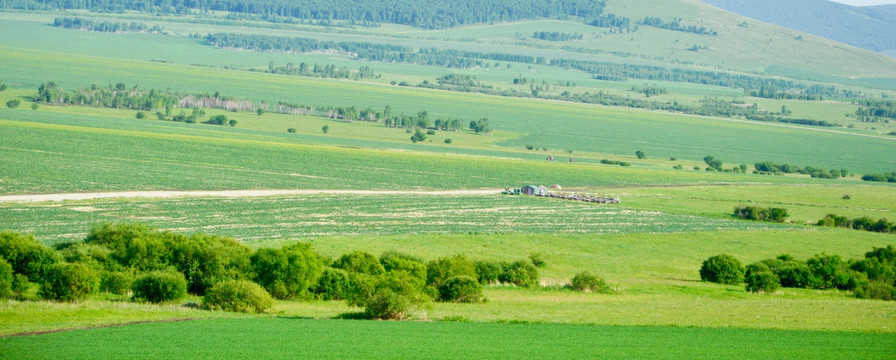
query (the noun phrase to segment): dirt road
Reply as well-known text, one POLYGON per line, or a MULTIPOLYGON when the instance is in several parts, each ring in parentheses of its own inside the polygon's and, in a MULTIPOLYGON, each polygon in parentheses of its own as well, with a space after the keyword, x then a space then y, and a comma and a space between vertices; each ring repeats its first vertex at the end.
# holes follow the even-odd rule
POLYGON ((457 190, 427 191, 373 190, 311 190, 305 189, 281 190, 274 189, 270 190, 228 190, 206 191, 134 191, 112 192, 72 193, 13 195, 0 195, 0 203, 25 202, 48 202, 74 200, 84 200, 118 198, 162 198, 185 197, 229 197, 236 198, 293 195, 316 195, 320 194, 331 195, 398 195, 402 194, 413 195, 487 195, 500 193, 501 189, 457 190))

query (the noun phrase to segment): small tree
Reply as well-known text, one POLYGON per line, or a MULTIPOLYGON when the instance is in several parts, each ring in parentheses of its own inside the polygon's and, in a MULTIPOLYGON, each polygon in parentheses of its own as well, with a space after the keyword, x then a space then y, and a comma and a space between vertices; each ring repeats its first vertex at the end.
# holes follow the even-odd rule
POLYGON ((416 129, 414 133, 410 138, 413 143, 421 142, 425 140, 426 139, 426 135, 418 129, 416 129))
POLYGON ((37 109, 38 111, 39 105, 36 103, 32 103, 31 105, 31 109, 36 111, 37 109))
POLYGON ((260 249, 251 256, 251 265, 255 280, 276 298, 281 299, 310 297, 309 288, 314 285, 323 270, 323 262, 319 255, 313 252, 310 245, 300 243, 279 249, 260 249))
POLYGON ((327 134, 329 130, 329 126, 328 125, 324 125, 322 128, 322 132, 325 134, 327 134))
POLYGON ((532 253, 528 256, 531 262, 535 267, 542 268, 546 266, 546 263, 541 253, 532 253))
POLYGON ((570 284, 570 288, 577 291, 581 291, 597 293, 603 293, 609 291, 609 288, 604 280, 600 277, 589 272, 585 271, 578 274, 573 277, 570 284))
POLYGON ((425 307, 431 299, 423 291, 423 283, 405 272, 399 271, 371 278, 369 292, 361 296, 357 304, 364 308, 367 316, 378 319, 391 319, 400 320, 408 318, 414 312, 425 307))
POLYGON ((187 292, 187 282, 182 273, 171 271, 154 271, 138 276, 132 285, 133 297, 137 300, 157 303, 174 301, 183 298, 187 292))
POLYGON ((497 282, 499 277, 503 271, 503 269, 507 264, 495 261, 476 261, 475 265, 477 277, 481 284, 491 284, 497 282))
POLYGON ((473 278, 477 278, 476 268, 475 264, 464 255, 459 254, 453 256, 445 257, 432 261, 427 264, 427 283, 437 288, 448 279, 455 276, 468 276, 473 278))
POLYGON ((755 293, 757 292, 772 293, 780 287, 780 280, 765 263, 760 262, 758 263, 751 264, 746 267, 744 279, 746 290, 755 293))
POLYGON ((36 241, 32 235, 25 235, 18 233, 4 231, 0 233, 0 258, 4 258, 12 267, 14 273, 26 275, 31 282, 39 282, 41 279, 58 260, 58 254, 51 249, 36 241))
POLYGON ((644 159, 646 156, 644 152, 639 150, 635 152, 637 159, 644 159))
POLYGON ((701 279, 704 281, 726 284, 739 284, 743 279, 744 269, 740 262, 735 258, 726 254, 722 254, 711 257, 704 261, 700 270, 701 279))
POLYGON ((256 111, 257 115, 260 116, 264 114, 265 112, 266 111, 262 108, 258 108, 256 111))
POLYGON ((296 133, 297 131, 297 129, 295 128, 288 128, 287 131, 289 133, 296 133))
POLYGON ((247 313, 251 312, 260 313, 265 312, 273 306, 273 297, 259 285, 253 282, 242 280, 229 280, 217 284, 208 290, 202 300, 202 308, 210 310, 218 310, 247 313))
POLYGON ((499 281, 512 284, 523 287, 533 288, 539 286, 539 280, 537 268, 529 262, 521 260, 506 265, 502 273, 499 277, 499 281))
POLYGON ((87 299, 91 294, 95 292, 99 284, 99 277, 96 271, 82 264, 76 264, 60 263, 52 266, 42 280, 39 292, 39 296, 44 299, 64 301, 70 302, 87 299))
POLYGON ((320 300, 341 300, 346 298, 346 293, 351 290, 351 285, 349 276, 344 270, 327 267, 318 279, 316 284, 311 290, 320 300))
POLYGON ((146 114, 142 111, 138 111, 135 116, 136 119, 144 119, 146 116, 146 114))
POLYGON ((16 108, 20 105, 21 101, 17 99, 13 99, 11 100, 10 100, 6 103, 7 107, 12 108, 16 108))
POLYGON ((228 123, 231 127, 235 127, 237 124, 237 120, 232 119, 228 121, 228 123))
POLYGON ((348 272, 360 273, 370 275, 379 275, 384 273, 385 269, 378 259, 373 255, 369 253, 361 251, 355 251, 343 255, 331 265, 335 268, 342 269, 348 272))
POLYGON ((476 279, 465 275, 451 277, 438 287, 439 296, 439 300, 448 302, 471 303, 482 301, 482 287, 476 279))

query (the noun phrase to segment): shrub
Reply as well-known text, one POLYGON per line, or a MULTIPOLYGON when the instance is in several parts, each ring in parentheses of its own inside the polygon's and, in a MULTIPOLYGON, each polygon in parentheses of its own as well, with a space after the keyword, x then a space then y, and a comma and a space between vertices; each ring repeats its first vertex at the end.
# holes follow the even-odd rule
POLYGON ((246 279, 250 269, 250 249, 241 243, 231 238, 200 233, 194 233, 189 238, 183 237, 178 237, 179 241, 167 243, 165 247, 169 249, 169 263, 185 276, 188 282, 188 292, 200 295, 218 282, 235 279, 246 279))
POLYGON ((397 271, 406 271, 411 275, 420 279, 425 282, 427 278, 427 270, 426 266, 421 259, 403 253, 392 251, 388 251, 380 256, 380 261, 386 272, 397 271))
POLYGON ((639 150, 637 151, 636 152, 636 157, 639 159, 644 159, 646 156, 644 152, 639 150))
POLYGON ((132 285, 133 297, 138 300, 156 303, 167 302, 177 300, 183 298, 187 292, 187 281, 181 273, 172 271, 154 271, 138 276, 134 281, 132 285))
POLYGON ((324 125, 322 128, 322 132, 325 134, 327 134, 329 130, 329 126, 328 125, 324 125))
POLYGON ((478 281, 472 277, 462 275, 449 278, 438 287, 439 296, 439 300, 448 302, 469 303, 474 303, 482 300, 482 287, 478 281))
POLYGON ((343 255, 333 263, 332 267, 342 269, 348 272, 353 272, 371 275, 379 275, 384 273, 385 269, 378 259, 373 255, 369 253, 361 251, 355 251, 343 255))
POLYGON ((542 254, 540 253, 532 253, 528 256, 531 262, 535 267, 540 268, 544 267, 546 266, 546 262, 545 262, 542 254))
POLYGON ((296 133, 297 131, 297 129, 295 128, 288 128, 287 131, 289 133, 296 133))
POLYGON ((12 99, 14 100, 10 100, 6 103, 7 107, 12 108, 17 108, 21 103, 21 101, 17 99, 12 99))
POLYGON ((34 110, 38 110, 39 108, 39 104, 35 103, 32 103, 31 105, 31 109, 34 110))
POLYGON ((319 255, 312 251, 310 244, 299 243, 278 249, 260 249, 251 256, 251 264, 255 281, 261 285, 273 296, 278 299, 305 298, 310 296, 309 288, 316 283, 323 270, 323 262, 319 255))
POLYGON ((13 293, 21 294, 25 292, 29 289, 30 285, 28 279, 25 275, 19 274, 15 274, 11 285, 11 289, 13 293))
POLYGON ((44 299, 64 301, 74 301, 87 299, 98 287, 99 283, 99 277, 96 271, 82 264, 57 263, 51 266, 42 280, 39 292, 39 296, 44 299))
POLYGON ((507 264, 501 262, 491 261, 476 261, 475 266, 477 278, 481 284, 489 284, 496 283, 504 268, 507 264))
POLYGON ((102 274, 100 286, 100 291, 118 295, 126 295, 133 285, 134 277, 131 273, 125 272, 120 272, 106 272, 102 274))
POLYGON ((369 277, 371 279, 368 283, 371 287, 368 295, 362 298, 359 305, 363 307, 367 316, 378 319, 395 319, 399 320, 408 318, 412 312, 425 306, 429 300, 428 296, 423 292, 423 284, 417 279, 404 272, 399 271, 387 273, 381 276, 369 277))
POLYGON ((871 282, 868 284, 855 290, 855 297, 863 299, 870 299, 887 300, 889 301, 896 300, 896 289, 893 285, 881 282, 871 282))
POLYGON ((735 208, 734 215, 740 218, 751 220, 777 222, 784 222, 789 215, 786 209, 780 208, 766 208, 750 206, 740 206, 735 208))
POLYGON ((229 126, 234 127, 238 124, 237 120, 232 119, 228 121, 229 126))
POLYGON ((346 298, 346 294, 351 288, 351 283, 348 275, 344 270, 327 267, 323 271, 311 291, 321 300, 341 300, 346 298))
POLYGON ((773 271, 779 278, 781 286, 785 287, 800 288, 806 288, 815 287, 817 280, 812 273, 812 272, 803 261, 785 261, 780 268, 773 269, 773 271))
POLYGON ((597 293, 604 293, 609 291, 609 288, 604 280, 600 277, 589 272, 585 271, 577 274, 571 279, 570 288, 577 291, 583 291, 597 293))
POLYGON ((30 281, 39 282, 42 278, 58 260, 58 255, 51 249, 36 241, 32 235, 24 235, 17 233, 4 231, 0 233, 0 258, 4 258, 12 267, 14 273, 18 274, 22 274, 28 277, 30 281))
POLYGON ((144 119, 146 116, 146 114, 142 111, 138 111, 135 116, 136 119, 144 119))
POLYGON ((259 285, 253 282, 244 280, 228 280, 215 285, 208 290, 202 300, 202 308, 210 310, 220 310, 234 312, 242 312, 246 313, 250 312, 261 313, 269 309, 273 306, 273 297, 259 285))
POLYGON ((539 286, 539 281, 537 268, 529 262, 521 260, 509 264, 505 266, 502 273, 499 277, 499 281, 512 284, 523 287, 533 288, 539 286))
POLYGON ((95 244, 79 243, 70 243, 56 248, 57 252, 66 262, 75 263, 81 263, 98 270, 107 269, 114 269, 120 267, 115 261, 110 258, 111 250, 103 246, 95 244))
POLYGON ((769 267, 761 262, 748 265, 746 268, 746 273, 744 277, 745 287, 747 291, 754 292, 774 293, 780 286, 780 281, 777 275, 775 275, 769 267))
POLYGON ((711 282, 726 284, 739 284, 743 279, 744 269, 739 261, 730 255, 724 254, 711 257, 704 261, 700 270, 700 274, 701 280, 711 282))
POLYGON ((84 243, 104 246, 111 250, 110 257, 123 266, 130 267, 140 270, 151 270, 164 269, 166 265, 163 258, 169 253, 161 239, 161 234, 145 224, 113 223, 106 223, 94 227, 85 239, 84 243))
POLYGON ((819 254, 805 261, 809 269, 817 281, 813 287, 820 289, 829 289, 833 288, 844 289, 848 289, 849 279, 849 274, 846 269, 846 265, 839 256, 835 255, 830 256, 823 254, 819 254))
POLYGON ((431 285, 437 288, 448 279, 455 276, 468 276, 473 278, 477 278, 476 268, 475 264, 464 255, 459 254, 454 256, 445 257, 432 261, 427 264, 427 284, 431 285))
POLYGON ((434 135, 437 133, 433 130, 427 130, 426 133, 428 135, 434 135))
POLYGON ((2 258, 0 258, 0 299, 8 297, 12 294, 12 285, 14 281, 15 277, 11 265, 2 258))
POLYGON ((450 144, 452 143, 452 139, 450 138, 446 138, 444 141, 445 144, 450 144))

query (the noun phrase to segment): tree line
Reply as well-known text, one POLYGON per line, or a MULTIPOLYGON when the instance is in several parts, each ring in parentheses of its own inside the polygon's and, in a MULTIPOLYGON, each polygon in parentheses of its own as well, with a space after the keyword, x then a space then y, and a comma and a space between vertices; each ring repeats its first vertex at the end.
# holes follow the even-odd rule
POLYGON ((582 40, 583 38, 583 34, 579 33, 553 32, 541 31, 537 31, 539 32, 534 32, 532 37, 536 39, 548 41, 559 41, 582 40))
POLYGON ((778 164, 766 161, 753 164, 756 170, 754 173, 763 174, 806 174, 813 178, 834 179, 850 175, 848 169, 830 170, 822 169, 809 166, 803 167, 787 164, 778 164))
MULTIPOLYGON (((30 288, 38 287, 37 295, 43 299, 69 302, 82 300, 101 292, 136 301, 158 303, 177 301, 188 293, 202 297, 202 309, 263 313, 272 306, 273 298, 287 300, 344 300, 351 306, 363 308, 368 318, 402 319, 432 301, 470 303, 483 301, 482 285, 503 284, 526 288, 540 287, 538 268, 547 265, 538 253, 517 261, 475 261, 463 255, 447 256, 428 261, 402 252, 388 251, 379 256, 362 251, 351 251, 335 259, 322 256, 305 243, 297 243, 278 248, 262 248, 254 250, 231 238, 200 233, 188 235, 158 230, 142 224, 108 223, 94 227, 82 242, 67 243, 51 248, 43 245, 32 236, 11 232, 0 232, 0 298, 11 296, 26 297, 30 288)), ((572 289, 604 293, 609 290, 602 278, 586 273, 579 273, 572 282, 572 289)))
POLYGON ((54 18, 53 26, 69 29, 76 29, 100 32, 122 33, 131 32, 159 33, 163 33, 163 29, 157 25, 150 27, 144 23, 136 22, 120 22, 98 21, 75 17, 73 18, 66 17, 62 18, 54 18))
POLYGON ((60 9, 84 9, 99 12, 117 12, 134 11, 165 14, 206 13, 213 11, 226 11, 234 13, 259 15, 265 18, 278 17, 323 20, 341 20, 378 23, 384 22, 408 25, 430 29, 445 28, 468 24, 500 22, 539 18, 561 18, 576 17, 581 18, 587 23, 602 16, 605 6, 605 0, 562 0, 550 1, 530 0, 474 2, 463 0, 376 0, 359 2, 347 0, 310 0, 300 1, 278 0, 218 0, 212 1, 170 0, 0 0, 0 7, 35 10, 60 9))
POLYGON ((747 291, 756 292, 773 293, 780 287, 818 289, 835 289, 852 291, 857 298, 888 300, 896 300, 896 249, 891 245, 881 248, 876 248, 865 254, 864 258, 845 261, 838 255, 818 254, 804 261, 798 260, 789 255, 783 255, 744 266, 733 256, 725 254, 713 256, 704 261, 699 271, 701 279, 705 281, 734 285, 744 283, 747 291))
POLYGON ((692 33, 700 35, 709 35, 716 36, 717 32, 703 26, 690 25, 686 26, 681 24, 682 19, 678 18, 675 18, 667 22, 657 17, 650 17, 648 16, 638 22, 638 24, 648 26, 674 31, 692 33))
POLYGON ((860 106, 856 111, 856 115, 860 118, 864 119, 881 118, 893 119, 896 120, 896 101, 886 100, 863 100, 856 103, 860 106))
POLYGON ((345 66, 341 67, 332 64, 322 65, 316 63, 312 65, 303 62, 297 65, 290 62, 284 65, 277 65, 273 62, 270 62, 267 71, 268 73, 301 76, 322 78, 345 79, 352 79, 356 80, 374 78, 378 78, 382 75, 376 73, 368 66, 361 66, 356 70, 352 70, 345 66))

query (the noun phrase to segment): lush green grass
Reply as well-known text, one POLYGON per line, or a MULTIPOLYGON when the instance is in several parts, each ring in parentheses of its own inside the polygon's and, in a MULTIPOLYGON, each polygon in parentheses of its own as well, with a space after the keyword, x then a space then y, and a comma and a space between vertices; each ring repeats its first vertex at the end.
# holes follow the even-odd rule
POLYGON ((847 359, 887 357, 896 350, 891 335, 838 332, 713 329, 662 327, 623 327, 544 324, 495 324, 489 323, 328 321, 285 319, 248 319, 206 320, 172 323, 154 323, 25 337, 1 338, 2 358, 17 358, 25 354, 30 358, 57 358, 62 355, 69 359, 128 358, 280 358, 287 354, 291 357, 338 358, 444 358, 448 357, 481 358, 666 358, 675 359, 689 357, 714 358, 842 358, 847 359))

